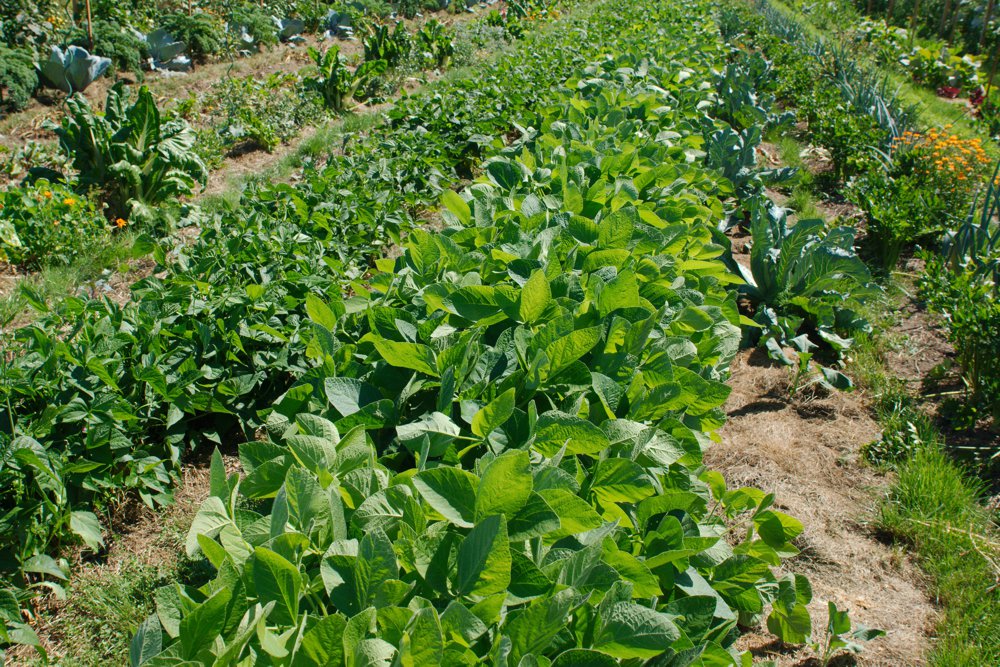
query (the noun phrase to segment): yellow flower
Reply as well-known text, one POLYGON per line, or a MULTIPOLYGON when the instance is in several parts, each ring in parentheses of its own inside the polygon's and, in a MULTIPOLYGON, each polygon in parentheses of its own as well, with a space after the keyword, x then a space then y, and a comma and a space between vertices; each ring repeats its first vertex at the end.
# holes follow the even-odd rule
POLYGON ((127 221, 121 218, 117 218, 115 222, 116 227, 120 229, 121 229, 127 226, 127 221))
POLYGON ((53 195, 52 196, 52 191, 46 190, 41 193, 43 197, 51 199, 53 195))
POLYGON ((77 200, 73 198, 68 197, 63 200, 63 204, 67 206, 72 206, 76 204, 77 200))

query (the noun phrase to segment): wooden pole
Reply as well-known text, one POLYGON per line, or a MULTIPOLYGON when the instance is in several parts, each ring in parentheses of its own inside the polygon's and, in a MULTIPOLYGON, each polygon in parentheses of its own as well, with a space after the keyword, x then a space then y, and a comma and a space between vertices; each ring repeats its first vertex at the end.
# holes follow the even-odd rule
POLYGON ((986 32, 988 29, 994 5, 994 0, 988 0, 987 8, 984 17, 983 25, 978 44, 978 50, 981 51, 986 32))
POLYGON ((87 23, 88 41, 89 49, 92 51, 94 47, 94 42, 92 21, 91 6, 90 0, 85 0, 86 13, 87 17, 87 23))
POLYGON ((893 17, 895 6, 895 0, 889 0, 886 19, 887 23, 891 25, 893 21, 893 17))
POLYGON ((951 10, 952 0, 945 0, 945 4, 939 21, 937 32, 940 37, 944 37, 947 17, 951 10))
POLYGON ((919 13, 920 5, 921 4, 920 0, 914 0, 913 10, 911 17, 909 28, 909 48, 912 48, 915 39, 917 18, 919 13))

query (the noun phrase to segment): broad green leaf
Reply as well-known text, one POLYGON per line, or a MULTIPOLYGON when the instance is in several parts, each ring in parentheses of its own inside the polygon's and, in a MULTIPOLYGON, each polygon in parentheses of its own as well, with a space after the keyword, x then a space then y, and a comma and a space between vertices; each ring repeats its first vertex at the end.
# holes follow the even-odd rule
POLYGON ((598 427, 592 423, 579 417, 556 411, 550 411, 539 416, 535 430, 533 448, 545 456, 554 456, 565 444, 567 453, 592 455, 602 451, 611 445, 607 435, 598 427))
POLYGON ((578 496, 565 489, 546 489, 539 493, 560 519, 561 527, 556 535, 573 535, 598 528, 603 524, 603 520, 590 504, 578 496))
POLYGON ((198 535, 204 535, 210 538, 217 536, 223 527, 232 523, 228 510, 221 499, 215 496, 210 496, 203 503, 195 517, 187 536, 186 550, 189 557, 194 557, 199 552, 198 535))
POLYGON ((484 597, 505 591, 511 582, 511 557, 506 522, 504 516, 492 515, 476 525, 463 541, 458 552, 456 592, 461 595, 472 595, 484 597))
POLYGON ((322 618, 302 636, 302 652, 317 665, 340 665, 344 658, 344 629, 347 625, 347 621, 342 614, 333 614, 322 618))
POLYGON ((553 662, 551 667, 614 667, 619 664, 615 659, 608 655, 589 649, 570 649, 559 654, 553 662))
POLYGON ((365 406, 379 400, 381 396, 376 388, 357 379, 340 377, 331 377, 324 380, 324 390, 328 401, 337 411, 342 416, 347 417, 358 412, 365 406))
POLYGON ((550 377, 591 351, 601 338, 602 327, 591 327, 589 328, 576 330, 556 340, 547 346, 545 351, 550 363, 549 372, 550 377))
POLYGON ((539 269, 534 271, 521 289, 518 310, 520 321, 526 323, 536 322, 541 317, 552 298, 549 283, 543 271, 539 269))
POLYGON ((598 462, 591 481, 591 490, 602 503, 638 502, 654 494, 656 489, 643 468, 631 460, 618 458, 609 458, 598 462))
POLYGON ((438 378, 437 364, 433 350, 428 346, 415 343, 401 342, 378 338, 374 340, 374 345, 384 360, 392 366, 415 370, 438 378))
POLYGON ((444 642, 441 625, 436 612, 433 608, 424 608, 416 612, 404 634, 399 654, 399 661, 402 667, 422 667, 426 665, 440 666, 444 650, 444 642))
POLYGON ((527 451, 509 451, 491 461, 483 471, 475 499, 475 515, 477 522, 493 514, 505 514, 509 520, 525 506, 532 491, 533 481, 531 473, 530 458, 527 451))
POLYGON ((513 413, 515 405, 515 388, 505 391, 495 398, 488 404, 479 410, 473 418, 471 426, 473 433, 481 437, 485 437, 508 420, 513 413))
POLYGON ((638 284, 634 272, 630 271, 623 271, 611 281, 604 285, 598 296, 598 311, 602 318, 608 317, 613 312, 619 309, 638 307, 640 303, 638 284))
POLYGON ((298 568, 282 556, 266 548, 257 547, 254 552, 252 567, 254 585, 259 603, 264 604, 272 601, 276 603, 271 617, 276 623, 292 624, 298 615, 300 593, 302 581, 298 568))
POLYGON ((550 648, 552 640, 566 627, 570 611, 577 605, 577 594, 571 589, 565 589, 548 598, 542 598, 531 603, 525 608, 510 616, 506 624, 505 633, 511 640, 511 649, 510 662, 516 664, 524 656, 528 654, 543 653, 550 648))
POLYGON ((159 620, 155 615, 151 615, 140 625, 138 630, 131 640, 129 648, 129 667, 138 667, 162 651, 162 633, 159 620))
POLYGON ((773 548, 780 549, 804 531, 804 525, 796 519, 783 513, 770 510, 766 510, 754 516, 754 522, 758 533, 763 541, 773 548))
POLYGON ((471 210, 468 204, 459 194, 454 191, 449 189, 445 189, 441 196, 441 202, 463 225, 467 226, 470 224, 472 215, 471 210))
POLYGON ((82 539, 87 546, 96 551, 100 549, 104 543, 100 523, 96 515, 91 512, 73 510, 70 515, 70 530, 82 539))
POLYGON ((338 320, 337 316, 329 306, 315 295, 311 293, 306 295, 305 304, 307 314, 312 321, 331 332, 337 331, 337 324, 338 320))
POLYGON ((210 646, 222 631, 225 625, 227 607, 231 598, 231 592, 224 588, 217 591, 193 610, 182 618, 179 629, 183 656, 188 659, 194 658, 201 650, 210 646))
POLYGON ((471 528, 475 523, 477 500, 477 488, 481 481, 473 474, 455 467, 443 466, 423 471, 413 478, 413 485, 428 504, 450 522, 460 527, 471 528))
POLYGON ((680 638, 680 632, 667 614, 630 602, 617 602, 600 615, 600 630, 594 644, 595 649, 619 659, 648 659, 661 654, 680 638))

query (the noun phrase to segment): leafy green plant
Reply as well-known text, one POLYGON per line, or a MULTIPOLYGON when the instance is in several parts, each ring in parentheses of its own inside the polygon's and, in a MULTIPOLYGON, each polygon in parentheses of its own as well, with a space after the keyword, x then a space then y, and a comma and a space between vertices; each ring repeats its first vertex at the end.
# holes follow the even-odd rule
POLYGON ((26 50, 12 49, 0 45, 0 109, 15 111, 21 110, 27 106, 38 84, 38 78, 31 53, 26 50))
POLYGON ((187 48, 185 43, 174 39, 166 30, 159 28, 145 36, 147 49, 150 55, 150 64, 153 70, 161 70, 185 72, 191 69, 192 65, 191 59, 184 54, 187 48))
POLYGON ((94 187, 99 189, 108 205, 110 218, 125 217, 137 213, 149 215, 155 206, 192 192, 197 183, 204 184, 207 178, 205 166, 193 151, 195 135, 185 121, 175 120, 163 122, 152 95, 144 85, 131 105, 127 89, 119 82, 108 93, 104 114, 97 114, 84 97, 72 96, 67 102, 69 112, 59 126, 53 126, 64 152, 71 158, 73 166, 79 173, 80 187, 85 190, 94 187))
POLYGON ((387 64, 385 60, 365 61, 352 72, 346 65, 338 47, 334 46, 322 52, 310 47, 309 55, 315 61, 317 76, 307 76, 303 78, 305 85, 320 94, 326 107, 338 113, 345 112, 348 103, 360 89, 366 86, 372 78, 386 72, 387 64))
POLYGON ((395 67, 402 63, 409 55, 413 46, 413 41, 402 22, 398 22, 391 31, 387 25, 379 24, 371 26, 368 33, 363 37, 364 57, 367 62, 383 61, 390 67, 395 67))
POLYGON ((195 63, 205 63, 209 57, 217 55, 222 52, 226 45, 225 35, 221 21, 215 17, 203 12, 196 12, 190 15, 184 12, 174 12, 163 16, 158 25, 176 40, 185 44, 187 52, 195 63))
POLYGON ((454 53, 455 48, 453 39, 447 27, 436 19, 432 19, 422 25, 416 34, 416 42, 427 60, 437 68, 443 68, 447 66, 454 53))
POLYGON ((871 629, 861 626, 854 628, 846 610, 839 610, 834 602, 828 601, 828 620, 824 641, 813 645, 819 657, 820 663, 823 667, 827 667, 838 654, 844 651, 852 653, 860 653, 862 649, 861 642, 866 642, 885 635, 884 631, 877 629, 871 629))
POLYGON ((867 331, 871 327, 862 315, 864 302, 879 295, 882 291, 873 283, 868 269, 854 251, 854 229, 844 225, 827 229, 825 221, 817 219, 800 220, 790 227, 783 209, 772 205, 754 207, 751 226, 752 240, 750 271, 738 266, 747 283, 743 290, 755 309, 754 319, 763 329, 763 340, 774 359, 784 359, 780 347, 804 333, 815 336, 839 354, 850 346, 852 333, 867 331))
POLYGON ((39 180, 32 185, 0 191, 0 230, 8 230, 0 236, 0 257, 14 264, 31 268, 53 263, 68 264, 77 256, 108 243, 110 227, 100 208, 86 197, 81 197, 68 187, 39 180))
POLYGON ((727 127, 717 130, 714 124, 706 122, 703 132, 705 141, 705 163, 708 167, 719 171, 732 185, 732 193, 735 197, 735 204, 727 218, 720 223, 720 229, 724 230, 737 224, 745 224, 756 202, 762 198, 765 187, 779 184, 791 180, 797 171, 793 168, 757 168, 757 149, 762 139, 761 127, 755 126, 739 131, 727 127))
POLYGON ((763 133, 794 121, 794 112, 788 112, 778 115, 773 113, 774 96, 767 92, 772 83, 773 74, 771 70, 771 64, 757 53, 740 56, 736 61, 727 64, 724 70, 717 78, 715 84, 717 99, 714 116, 730 124, 733 129, 740 131, 757 125, 763 133))
POLYGON ((945 201, 924 187, 920 179, 904 174, 894 175, 887 169, 877 165, 848 188, 848 196, 866 215, 866 228, 865 245, 880 268, 886 271, 892 270, 896 265, 904 249, 939 235, 948 223, 952 210, 945 201))
POLYGON ((223 144, 232 150, 237 150, 258 147, 271 152, 281 143, 289 140, 298 134, 301 127, 311 120, 319 110, 319 106, 311 95, 305 94, 305 85, 293 74, 275 73, 264 79, 254 76, 228 78, 216 83, 206 97, 204 108, 209 109, 207 115, 223 144))
POLYGON ((107 58, 90 54, 86 49, 76 46, 69 46, 64 50, 58 47, 52 47, 48 59, 41 61, 38 65, 41 80, 51 86, 68 94, 85 90, 95 80, 104 74, 111 67, 111 60, 107 58))
POLYGON ((958 427, 972 427, 981 419, 1000 419, 1000 300, 991 274, 983 275, 977 271, 975 265, 969 264, 954 271, 939 260, 930 263, 921 283, 921 292, 927 300, 930 309, 942 315, 945 321, 949 340, 955 349, 964 389, 964 402, 956 407, 955 422, 958 427))
MULTIPOLYGON (((143 62, 149 57, 147 43, 141 36, 134 33, 115 22, 104 20, 96 20, 93 24, 93 42, 92 49, 95 53, 110 59, 114 68, 119 72, 130 72, 141 80, 143 62)), ((90 38, 86 30, 78 29, 69 34, 69 43, 78 46, 90 48, 90 38)))
POLYGON ((1000 175, 1000 166, 994 171, 981 198, 973 201, 961 223, 946 231, 942 240, 941 251, 944 262, 951 271, 957 273, 967 270, 982 278, 991 278, 994 284, 1000 284, 1000 225, 996 224, 998 210, 1000 212, 1000 188, 998 182, 1000 175))
POLYGON ((277 45, 279 41, 278 32, 271 16, 258 7, 247 5, 233 11, 227 27, 235 42, 234 47, 241 51, 256 52, 263 48, 277 45))

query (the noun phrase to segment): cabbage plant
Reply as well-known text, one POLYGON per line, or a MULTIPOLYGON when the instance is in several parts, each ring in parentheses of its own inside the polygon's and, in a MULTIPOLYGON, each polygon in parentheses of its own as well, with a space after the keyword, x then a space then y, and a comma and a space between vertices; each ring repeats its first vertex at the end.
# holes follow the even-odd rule
POLYGON ((85 90, 91 83, 105 73, 111 66, 111 60, 107 58, 90 54, 85 48, 77 46, 69 46, 64 50, 57 46, 53 46, 48 59, 39 63, 38 68, 41 78, 51 86, 68 94, 85 90))

